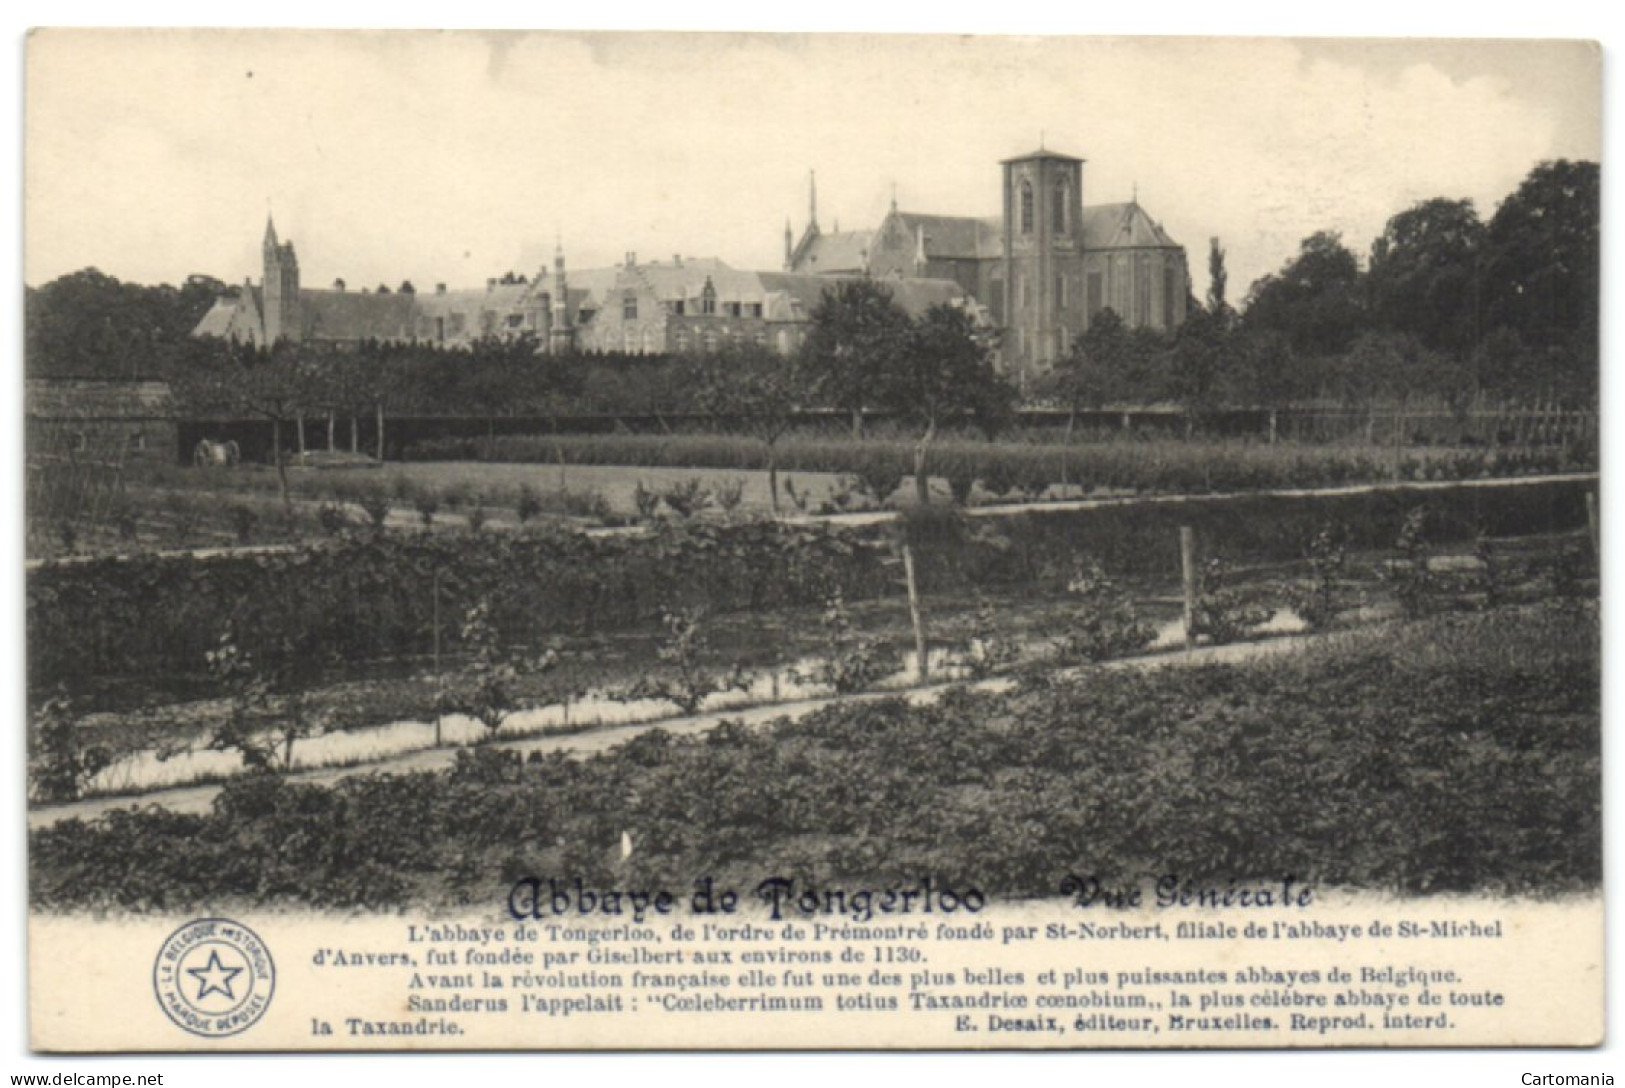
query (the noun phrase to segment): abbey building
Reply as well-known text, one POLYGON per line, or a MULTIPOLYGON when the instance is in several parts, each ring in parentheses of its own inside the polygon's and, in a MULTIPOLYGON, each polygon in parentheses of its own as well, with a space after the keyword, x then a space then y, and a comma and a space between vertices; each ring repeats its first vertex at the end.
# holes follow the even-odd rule
POLYGON ((1083 160, 1045 149, 1002 162, 1002 214, 984 218, 923 214, 899 210, 895 202, 876 230, 823 232, 817 222, 816 187, 812 190, 808 224, 797 242, 786 224, 785 271, 807 274, 897 276, 950 279, 989 309, 992 323, 1003 330, 1001 356, 1019 375, 1042 369, 1066 351, 1096 313, 1110 307, 1130 326, 1173 332, 1185 319, 1191 289, 1186 254, 1138 202, 1086 206, 1083 202, 1083 160))

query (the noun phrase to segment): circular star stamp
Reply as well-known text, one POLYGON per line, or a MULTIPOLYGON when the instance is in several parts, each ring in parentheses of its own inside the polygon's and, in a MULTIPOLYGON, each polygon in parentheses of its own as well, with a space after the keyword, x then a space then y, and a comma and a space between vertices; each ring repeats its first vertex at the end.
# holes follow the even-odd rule
POLYGON ((275 987, 275 966, 269 951, 262 939, 248 927, 226 918, 201 918, 181 926, 162 944, 154 965, 154 990, 159 1003, 172 1022, 188 1032, 205 1037, 225 1037, 241 1033, 259 1020, 269 1006, 275 987))

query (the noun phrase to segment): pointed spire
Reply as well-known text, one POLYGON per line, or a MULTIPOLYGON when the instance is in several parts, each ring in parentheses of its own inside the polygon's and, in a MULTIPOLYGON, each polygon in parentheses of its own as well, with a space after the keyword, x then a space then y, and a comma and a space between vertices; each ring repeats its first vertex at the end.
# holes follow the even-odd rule
POLYGON ((273 217, 268 207, 266 229, 264 239, 265 244, 271 246, 276 246, 278 243, 278 237, 274 225, 273 217))
POLYGON ((891 212, 896 213, 898 209, 897 196, 897 185, 894 179, 891 188, 891 201, 890 208, 891 212))
POLYGON ((817 207, 816 176, 815 171, 809 169, 809 229, 815 232, 817 231, 817 207))

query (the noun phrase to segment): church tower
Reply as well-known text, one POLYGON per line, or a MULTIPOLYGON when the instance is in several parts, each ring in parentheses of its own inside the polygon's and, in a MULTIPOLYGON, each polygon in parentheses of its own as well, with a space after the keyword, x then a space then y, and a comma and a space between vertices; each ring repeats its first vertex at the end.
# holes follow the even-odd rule
POLYGON ((1042 149, 1033 153, 1003 162, 1003 312, 1005 331, 1001 353, 1021 381, 1046 368, 1067 351, 1073 338, 1084 330, 1085 308, 1082 296, 1083 252, 1082 172, 1084 160, 1042 149))
POLYGON ((300 290, 298 262, 292 241, 280 245, 272 219, 269 214, 262 247, 265 345, 270 347, 283 338, 298 342, 301 338, 300 290))
POLYGON ((554 260, 554 281, 552 287, 552 310, 549 331, 549 354, 568 355, 574 346, 574 332, 569 323, 568 288, 564 254, 561 239, 556 242, 554 260))

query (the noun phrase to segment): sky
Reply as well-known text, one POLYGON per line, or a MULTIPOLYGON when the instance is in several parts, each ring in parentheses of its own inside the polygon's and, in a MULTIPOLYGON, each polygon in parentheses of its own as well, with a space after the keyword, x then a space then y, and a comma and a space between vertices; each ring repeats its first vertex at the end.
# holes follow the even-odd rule
POLYGON ((904 211, 990 216, 999 212, 999 160, 1044 147, 1085 158, 1085 204, 1137 199, 1189 253, 1195 291, 1206 293, 1208 239, 1225 245, 1233 302, 1255 278, 1278 269, 1312 231, 1334 229, 1362 256, 1390 216, 1429 196, 1472 199, 1485 218, 1539 160, 1600 157, 1599 53, 1578 43, 961 36, 74 30, 36 32, 27 43, 25 281, 33 286, 86 265, 134 282, 176 282, 198 272, 237 282, 260 275, 259 245, 267 212, 297 247, 305 286, 398 284, 474 286, 510 270, 533 274, 561 241, 571 266, 711 255, 743 268, 779 268, 787 217, 798 237, 808 218, 808 171, 817 171, 819 225, 853 230, 878 225, 894 193, 904 211))

